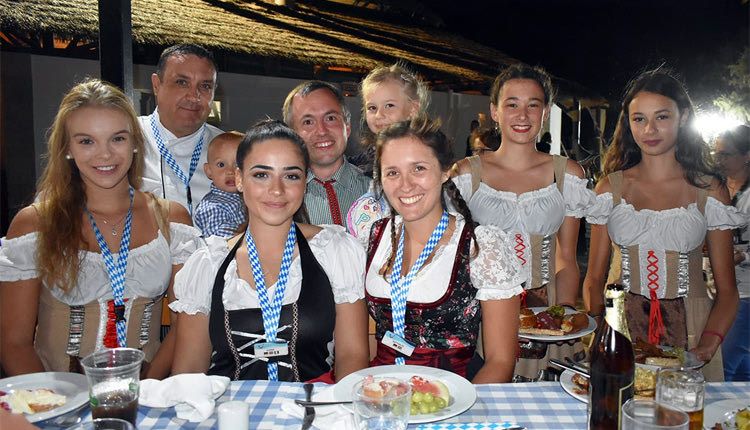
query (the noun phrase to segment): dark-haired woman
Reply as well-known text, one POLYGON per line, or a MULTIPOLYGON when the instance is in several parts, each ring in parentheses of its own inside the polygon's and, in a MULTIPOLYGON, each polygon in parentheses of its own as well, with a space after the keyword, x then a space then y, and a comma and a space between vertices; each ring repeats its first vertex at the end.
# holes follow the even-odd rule
MULTIPOLYGON (((491 93, 491 114, 501 133, 501 145, 496 151, 461 160, 454 170, 454 180, 477 222, 483 225, 495 225, 510 234, 518 260, 522 263, 525 285, 521 303, 522 307, 543 307, 558 305, 574 308, 579 294, 580 274, 576 258, 578 234, 580 219, 595 199, 593 191, 589 190, 581 166, 566 158, 541 152, 536 149, 536 141, 548 116, 553 96, 553 89, 549 75, 540 68, 520 64, 508 67, 495 79, 491 93)), ((549 357, 583 358, 583 346, 579 343, 575 345, 552 345, 523 342, 521 350, 521 359, 516 367, 516 374, 526 378, 537 378, 539 370, 546 368, 549 357)))
POLYGON ((604 159, 603 170, 607 175, 597 186, 597 206, 588 218, 593 224, 587 276, 584 283, 584 299, 589 312, 601 313, 604 307, 602 292, 605 283, 623 283, 629 292, 626 301, 626 315, 633 342, 638 338, 653 344, 690 349, 700 360, 711 361, 702 371, 708 380, 723 380, 719 346, 734 320, 738 301, 732 254, 732 229, 743 223, 743 217, 731 205, 727 190, 714 175, 709 163, 708 147, 694 127, 695 112, 683 85, 666 71, 657 70, 643 73, 632 82, 624 100, 614 139, 604 159), (702 250, 705 241, 715 278, 716 294, 713 304, 708 297, 702 273, 702 250), (608 279, 606 275, 611 254, 612 260, 608 279))
POLYGON ((175 281, 176 300, 171 306, 178 314, 178 332, 173 373, 201 372, 228 376, 233 379, 263 379, 285 381, 302 381, 325 377, 332 369, 336 380, 367 366, 368 355, 367 332, 367 313, 364 301, 364 253, 360 244, 340 226, 319 227, 301 223, 308 157, 303 140, 282 122, 266 120, 249 129, 238 147, 236 181, 248 210, 247 232, 228 240, 208 238, 208 248, 193 254, 175 281))
POLYGON ((376 323, 377 354, 371 364, 416 364, 440 368, 466 376, 466 368, 476 349, 480 322, 493 329, 484 331, 484 364, 473 379, 474 383, 509 382, 512 377, 517 347, 518 313, 518 296, 521 292, 520 268, 506 234, 494 227, 474 227, 471 215, 449 176, 453 153, 448 140, 435 123, 417 118, 393 125, 379 134, 376 149, 377 187, 383 190, 392 208, 391 216, 378 221, 374 226, 369 241, 366 292, 371 315, 376 323), (450 215, 444 210, 443 192, 449 196, 461 215, 450 215))
MULTIPOLYGON (((726 381, 750 381, 750 228, 746 226, 734 231, 734 257, 736 281, 739 294, 739 306, 736 318, 722 346, 724 372, 726 381)), ((725 177, 732 204, 747 217, 750 217, 750 147, 750 126, 741 125, 722 133, 717 140, 714 153, 721 175, 725 177)))

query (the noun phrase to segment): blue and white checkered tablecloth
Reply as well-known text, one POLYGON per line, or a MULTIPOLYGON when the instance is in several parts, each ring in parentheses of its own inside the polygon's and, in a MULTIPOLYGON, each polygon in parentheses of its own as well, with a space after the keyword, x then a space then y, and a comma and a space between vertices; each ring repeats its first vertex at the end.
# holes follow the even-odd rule
MULTIPOLYGON (((565 392, 557 382, 542 382, 517 384, 488 384, 476 385, 478 400, 471 409, 442 423, 513 422, 526 426, 530 430, 586 429, 586 404, 576 400, 565 392)), ((304 398, 302 384, 261 381, 231 382, 228 391, 217 400, 217 405, 230 400, 244 400, 250 404, 250 429, 300 429, 301 419, 290 417, 280 409, 282 402, 288 399, 304 398)), ((216 412, 205 422, 192 423, 177 419, 174 408, 162 409, 140 406, 137 426, 141 430, 182 429, 217 429, 216 412)), ((750 382, 734 382, 730 383, 708 383, 706 389, 706 404, 725 399, 750 399, 750 382)))

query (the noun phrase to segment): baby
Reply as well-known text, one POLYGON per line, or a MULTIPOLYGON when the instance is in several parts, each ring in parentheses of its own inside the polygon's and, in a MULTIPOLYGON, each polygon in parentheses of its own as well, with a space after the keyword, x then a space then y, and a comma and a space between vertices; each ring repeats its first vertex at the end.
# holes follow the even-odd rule
POLYGON ((203 233, 204 237, 217 236, 226 238, 234 236, 240 227, 246 220, 242 199, 238 192, 235 181, 236 155, 238 146, 244 135, 236 131, 230 131, 217 136, 209 143, 207 158, 208 162, 204 164, 204 170, 208 178, 212 180, 209 193, 205 195, 196 210, 195 217, 195 224, 203 233))

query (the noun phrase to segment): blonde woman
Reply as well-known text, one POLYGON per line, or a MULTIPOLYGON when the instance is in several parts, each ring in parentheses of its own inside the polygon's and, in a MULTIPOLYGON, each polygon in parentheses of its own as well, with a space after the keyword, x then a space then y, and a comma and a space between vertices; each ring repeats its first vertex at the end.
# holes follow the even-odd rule
POLYGON ((160 349, 159 332, 163 297, 172 297, 172 279, 184 260, 202 244, 199 231, 192 227, 188 212, 179 205, 160 200, 139 191, 143 166, 143 137, 130 101, 117 87, 93 78, 75 86, 63 99, 51 129, 48 144, 48 162, 38 187, 38 202, 21 210, 13 220, 0 252, 0 321, 2 365, 9 375, 46 371, 80 371, 79 358, 99 349, 126 346, 142 349, 146 354, 145 376, 159 378, 167 375, 171 364, 173 337, 169 334, 160 349))

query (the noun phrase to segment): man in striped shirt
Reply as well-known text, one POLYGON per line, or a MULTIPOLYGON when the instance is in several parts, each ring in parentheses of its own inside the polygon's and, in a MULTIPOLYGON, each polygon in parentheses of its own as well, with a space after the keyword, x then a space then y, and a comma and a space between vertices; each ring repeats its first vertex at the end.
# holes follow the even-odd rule
POLYGON ((344 224, 347 213, 354 201, 368 191, 371 179, 366 176, 356 167, 344 159, 344 154, 350 132, 350 113, 345 103, 344 97, 336 86, 322 81, 307 81, 300 84, 291 91, 285 101, 282 110, 284 121, 302 137, 306 144, 310 157, 310 168, 307 179, 307 188, 304 200, 312 224, 344 224))

